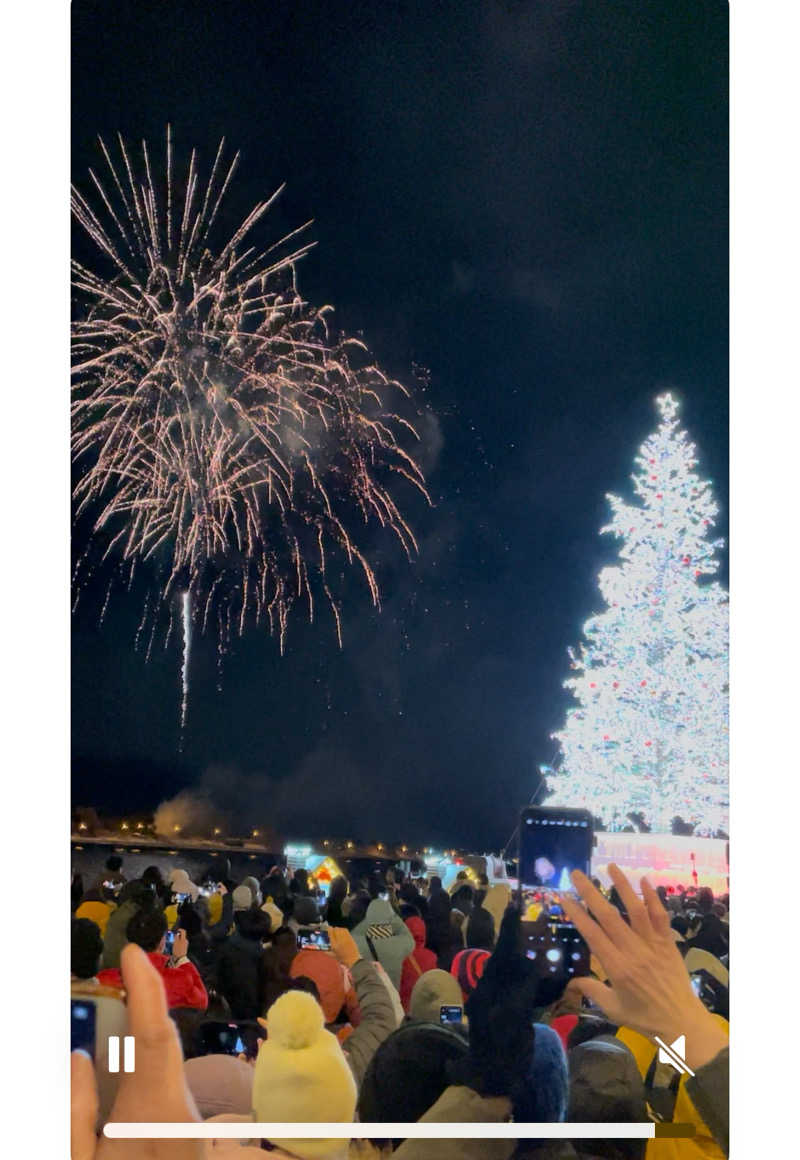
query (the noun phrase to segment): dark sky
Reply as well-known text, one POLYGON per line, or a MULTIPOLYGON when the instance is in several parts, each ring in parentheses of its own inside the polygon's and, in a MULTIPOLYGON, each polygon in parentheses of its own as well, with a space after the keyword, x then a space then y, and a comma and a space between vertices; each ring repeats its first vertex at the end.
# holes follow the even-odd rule
POLYGON ((162 145, 167 121, 183 154, 195 144, 206 172, 222 134, 243 156, 230 204, 231 221, 285 180, 288 187, 264 237, 313 217, 317 248, 301 263, 300 288, 313 302, 333 302, 342 328, 363 331, 381 365, 413 385, 412 363, 430 371, 424 399, 438 418, 425 443, 434 509, 410 502, 421 551, 419 561, 403 568, 381 538, 374 539, 384 599, 379 615, 354 577, 345 581, 343 652, 326 626, 292 622, 285 656, 255 627, 233 645, 217 692, 215 641, 195 642, 186 748, 179 756, 180 656, 177 643, 146 661, 133 647, 142 593, 117 598, 98 627, 104 588, 85 592, 72 624, 73 801, 116 813, 151 808, 184 788, 205 787, 242 820, 273 821, 295 838, 325 835, 500 848, 537 783, 536 765, 555 756, 549 736, 565 713, 566 649, 598 603, 595 576, 614 548, 599 537, 607 491, 625 489, 636 447, 655 425, 654 394, 673 389, 723 508, 721 531, 727 533, 728 340, 727 5, 721 0, 548 0, 284 3, 73 0, 73 180, 86 189, 98 132, 162 145))

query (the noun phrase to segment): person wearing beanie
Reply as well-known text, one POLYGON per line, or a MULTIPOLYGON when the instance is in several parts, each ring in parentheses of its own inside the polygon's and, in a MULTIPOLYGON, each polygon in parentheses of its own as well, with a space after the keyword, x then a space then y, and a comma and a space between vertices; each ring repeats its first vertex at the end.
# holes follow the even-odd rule
POLYGON ((469 1051, 466 1038, 438 1022, 434 1024, 410 1022, 399 1028, 382 1043, 375 1053, 365 1075, 360 1091, 358 1108, 360 1121, 397 1123, 416 1122, 430 1109, 449 1085, 448 1069, 451 1062, 463 1060, 469 1051))
POLYGON ((289 972, 290 979, 309 978, 315 983, 326 1026, 342 1041, 360 1021, 360 1011, 352 982, 347 971, 333 954, 313 948, 299 950, 292 960, 289 972), (343 1023, 343 1027, 334 1026, 343 1023), (339 1034, 340 1030, 347 1035, 339 1034))
POLYGON ((417 981, 425 972, 436 968, 437 962, 435 954, 425 946, 426 938, 426 927, 422 918, 414 916, 405 919, 406 925, 413 937, 415 945, 414 949, 404 962, 402 969, 399 992, 403 1010, 407 1015, 412 991, 417 981))
POLYGON ((249 910, 253 905, 253 896, 250 887, 244 884, 241 884, 234 889, 232 896, 233 906, 233 911, 236 912, 249 910))
POLYGON ((489 951, 477 949, 464 949, 455 955, 451 965, 450 972, 459 983, 465 1003, 477 985, 482 975, 490 955, 489 951))
POLYGON ((247 876, 242 881, 242 885, 248 887, 250 891, 253 905, 260 906, 262 901, 262 897, 259 882, 254 876, 247 876))
POLYGON ((184 1064, 184 1073, 187 1085, 203 1118, 224 1115, 249 1116, 252 1110, 254 1069, 248 1062, 232 1055, 222 1054, 209 1054, 187 1059, 184 1064))
MULTIPOLYGON (((284 993, 271 1007, 266 1016, 267 1039, 260 1048, 254 1070, 252 1096, 253 1117, 258 1122, 306 1123, 311 1122, 352 1123, 355 1114, 357 1091, 355 1079, 336 1037, 325 1029, 322 1008, 311 995, 301 991, 294 990, 284 993)), ((275 1140, 280 1152, 302 1160, 346 1160, 350 1142, 346 1139, 319 1140, 299 1138, 275 1140)))
MULTIPOLYGON (((342 928, 330 928, 331 954, 348 973, 354 987, 360 1013, 360 1022, 343 1043, 346 1060, 359 1086, 377 1047, 398 1027, 388 990, 378 973, 379 967, 373 962, 362 959, 358 948, 350 933, 342 928)), ((320 956, 330 954, 320 949, 309 952, 320 956)), ((296 976, 296 982, 304 976, 296 976)))
POLYGON ((315 900, 307 895, 296 895, 294 901, 292 912, 287 924, 297 932, 300 928, 320 926, 320 914, 315 900))
POLYGON ((188 895, 191 898, 192 902, 196 902, 199 895, 199 888, 195 883, 190 880, 188 873, 185 869, 179 868, 174 868, 170 874, 170 888, 173 895, 178 894, 188 895))
POLYGON ((553 1123, 563 1122, 566 1118, 569 1096, 567 1057, 560 1038, 554 1029, 542 1023, 535 1023, 533 1049, 527 1068, 520 1069, 519 1081, 512 1090, 511 1095, 515 1121, 528 1123, 536 1122, 553 1123))
POLYGON ((463 1006, 463 997, 457 980, 448 972, 435 968, 424 973, 415 983, 409 1000, 408 1017, 411 1021, 439 1024, 441 1006, 463 1006))

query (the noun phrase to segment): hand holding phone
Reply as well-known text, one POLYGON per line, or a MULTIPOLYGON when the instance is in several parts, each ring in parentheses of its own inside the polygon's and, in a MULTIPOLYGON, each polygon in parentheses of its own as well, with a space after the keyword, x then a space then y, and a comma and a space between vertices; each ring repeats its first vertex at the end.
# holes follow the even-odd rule
POLYGON ((185 930, 179 929, 175 935, 173 942, 172 955, 175 959, 180 959, 187 956, 188 952, 188 939, 185 930))

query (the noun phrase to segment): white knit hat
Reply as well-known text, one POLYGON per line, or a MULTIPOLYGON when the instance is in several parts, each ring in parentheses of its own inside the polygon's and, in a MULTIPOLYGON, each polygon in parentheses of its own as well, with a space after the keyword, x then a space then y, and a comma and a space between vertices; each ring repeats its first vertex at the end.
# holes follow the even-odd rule
MULTIPOLYGON (((260 1048, 256 1064, 253 1086, 253 1113, 257 1122, 331 1122, 352 1123, 356 1108, 357 1089, 350 1067, 335 1036, 325 1030, 322 1009, 311 994, 301 991, 289 991, 276 1000, 267 1012, 267 1040, 260 1048)), ((347 1156, 349 1145, 348 1139, 281 1139, 274 1141, 283 1149, 304 1160, 338 1160, 347 1156)))

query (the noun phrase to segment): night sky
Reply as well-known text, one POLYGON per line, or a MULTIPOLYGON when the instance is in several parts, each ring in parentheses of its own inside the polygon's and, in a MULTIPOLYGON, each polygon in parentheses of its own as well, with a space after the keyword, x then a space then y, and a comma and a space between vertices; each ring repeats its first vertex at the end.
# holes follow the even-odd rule
POLYGON ((266 241, 312 217, 317 246, 299 267, 300 289, 314 303, 332 302, 342 329, 363 332, 381 366, 416 389, 425 410, 423 452, 434 508, 400 493, 422 547, 418 561, 405 566, 386 536, 370 539, 384 602, 378 614, 355 573, 344 580, 344 649, 340 653, 329 623, 293 619, 283 659, 273 639, 252 626, 226 657, 218 692, 215 640, 195 638, 186 746, 179 755, 180 653, 178 642, 146 659, 132 648, 145 590, 119 596, 97 626, 106 584, 85 590, 73 621, 72 684, 73 801, 113 813, 150 809, 185 788, 207 792, 241 824, 271 822, 293 838, 334 836, 500 849, 538 783, 537 765, 556 756, 550 734, 564 719, 568 645, 578 643, 582 623, 598 605, 595 574, 614 554, 614 543, 597 535, 606 515, 605 492, 625 490, 637 446, 656 424, 655 393, 673 389, 722 507, 721 534, 727 535, 728 341, 728 9, 724 1, 476 0, 320 3, 73 0, 73 181, 88 191, 88 167, 98 164, 97 132, 162 146, 168 120, 181 158, 195 145, 206 174, 221 135, 243 155, 228 209, 231 224, 285 180, 279 208, 258 227, 266 241))

